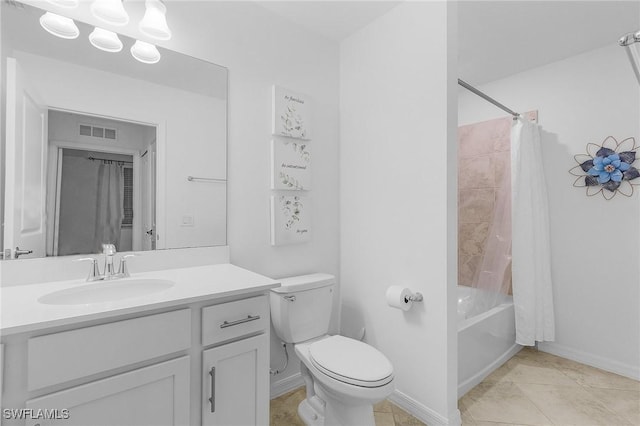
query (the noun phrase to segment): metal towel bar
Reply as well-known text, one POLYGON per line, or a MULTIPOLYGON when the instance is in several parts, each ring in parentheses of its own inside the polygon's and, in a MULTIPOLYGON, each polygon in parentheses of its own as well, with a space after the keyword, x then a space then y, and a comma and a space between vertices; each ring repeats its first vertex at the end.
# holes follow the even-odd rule
POLYGON ((189 181, 197 181, 216 182, 221 182, 226 183, 227 181, 226 179, 208 178, 204 177, 200 177, 188 176, 187 179, 189 181))

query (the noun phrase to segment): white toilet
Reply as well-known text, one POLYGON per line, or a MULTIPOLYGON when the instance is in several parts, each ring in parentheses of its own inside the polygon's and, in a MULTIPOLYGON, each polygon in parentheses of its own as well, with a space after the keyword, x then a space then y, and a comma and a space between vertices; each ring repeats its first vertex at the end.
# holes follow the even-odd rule
POLYGON ((281 279, 281 287, 272 289, 270 294, 271 316, 276 333, 282 341, 294 344, 295 351, 301 362, 301 373, 306 384, 307 398, 299 405, 298 413, 306 425, 350 426, 361 425, 374 425, 373 404, 387 398, 394 389, 393 365, 380 351, 360 341, 337 335, 327 335, 332 311, 335 277, 327 274, 311 274, 281 279))

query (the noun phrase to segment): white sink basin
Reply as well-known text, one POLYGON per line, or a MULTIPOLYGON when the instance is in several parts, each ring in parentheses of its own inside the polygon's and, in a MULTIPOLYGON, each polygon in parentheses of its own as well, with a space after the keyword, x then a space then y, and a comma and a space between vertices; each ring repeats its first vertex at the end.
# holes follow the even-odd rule
POLYGON ((52 305, 71 305, 90 304, 107 302, 139 297, 163 291, 173 286, 174 282, 168 280, 158 279, 118 279, 115 280, 91 283, 78 287, 60 290, 41 296, 38 300, 39 303, 52 305))

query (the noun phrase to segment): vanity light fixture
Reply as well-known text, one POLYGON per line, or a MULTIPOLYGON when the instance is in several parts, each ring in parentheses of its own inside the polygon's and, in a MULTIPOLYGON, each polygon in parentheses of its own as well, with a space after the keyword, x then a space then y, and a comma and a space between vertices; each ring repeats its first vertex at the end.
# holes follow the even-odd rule
POLYGON ((162 1, 163 0, 145 0, 145 13, 143 18, 139 24, 139 30, 147 36, 160 40, 169 40, 171 37, 171 32, 167 24, 166 17, 166 7, 162 1))
POLYGON ((114 53, 119 52, 123 49, 123 44, 115 32, 110 31, 97 27, 96 26, 94 30, 89 36, 89 40, 92 45, 97 48, 104 51, 114 53))
POLYGON ((131 53, 134 58, 139 61, 143 63, 150 64, 154 64, 160 61, 161 56, 159 52, 156 47, 152 44, 138 40, 136 40, 135 44, 131 48, 131 53))
POLYGON ((41 16, 39 20, 42 27, 51 34, 64 39, 76 39, 79 35, 79 30, 72 19, 55 14, 51 12, 47 12, 41 16))
POLYGON ((47 2, 59 7, 64 8, 71 9, 76 8, 79 4, 79 0, 46 0, 47 2))
POLYGON ((94 0, 90 7, 93 16, 102 21, 108 24, 116 26, 125 26, 129 21, 129 16, 124 8, 121 0, 94 0))

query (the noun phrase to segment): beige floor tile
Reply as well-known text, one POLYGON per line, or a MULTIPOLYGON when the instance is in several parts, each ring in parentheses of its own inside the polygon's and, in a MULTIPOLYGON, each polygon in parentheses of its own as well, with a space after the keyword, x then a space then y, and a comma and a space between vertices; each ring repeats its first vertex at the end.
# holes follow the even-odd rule
POLYGON ((606 407, 582 387, 532 384, 516 384, 524 393, 553 423, 560 425, 575 425, 584 426, 601 425, 605 426, 620 425, 629 425, 629 422, 606 407))
POLYGON ((392 411, 392 405, 388 400, 384 400, 380 402, 375 404, 374 404, 373 408, 374 412, 378 412, 391 413, 392 411))
POLYGON ((468 410, 464 410, 460 409, 461 412, 462 426, 476 426, 477 424, 473 418, 469 413, 468 410))
POLYGON ((521 357, 514 357, 508 361, 501 367, 488 376, 484 381, 487 383, 500 383, 505 382, 522 383, 545 384, 553 384, 571 386, 571 385, 578 386, 577 382, 564 374, 558 369, 552 365, 532 359, 521 357))
POLYGON ((401 414, 393 413, 395 426, 427 426, 426 424, 414 417, 408 414, 401 414))
POLYGON ((590 394, 594 396, 609 409, 613 411, 634 425, 640 425, 640 391, 634 391, 614 389, 590 388, 585 388, 590 394))
POLYGON ((527 426, 523 424, 509 423, 489 422, 488 422, 480 422, 476 423, 476 426, 527 426))
POLYGON ((411 415, 401 408, 392 403, 392 411, 394 416, 395 426, 426 426, 425 424, 411 415))
POLYGON ((297 409, 299 404, 305 397, 305 388, 300 388, 271 400, 270 407, 270 426, 304 426, 304 424, 297 414, 297 409))
MULTIPOLYGON (((270 426, 304 426, 304 424, 297 414, 297 408, 301 401, 305 399, 306 393, 305 388, 303 387, 297 389, 272 400, 270 404, 270 426)), ((376 426, 427 426, 405 411, 386 400, 374 405, 374 417, 376 426)))
POLYGON ((476 423, 481 422, 522 423, 529 425, 548 425, 552 424, 550 420, 525 395, 521 389, 514 383, 509 382, 499 383, 485 383, 483 382, 470 391, 465 397, 465 402, 468 412, 476 423))
POLYGON ((389 412, 374 412, 375 425, 378 426, 395 426, 394 416, 393 413, 389 412))
POLYGON ((613 389, 640 390, 640 382, 635 380, 631 379, 593 367, 543 352, 539 352, 532 349, 523 349, 509 362, 519 360, 530 365, 539 365, 552 366, 574 381, 581 385, 602 388, 613 389))

